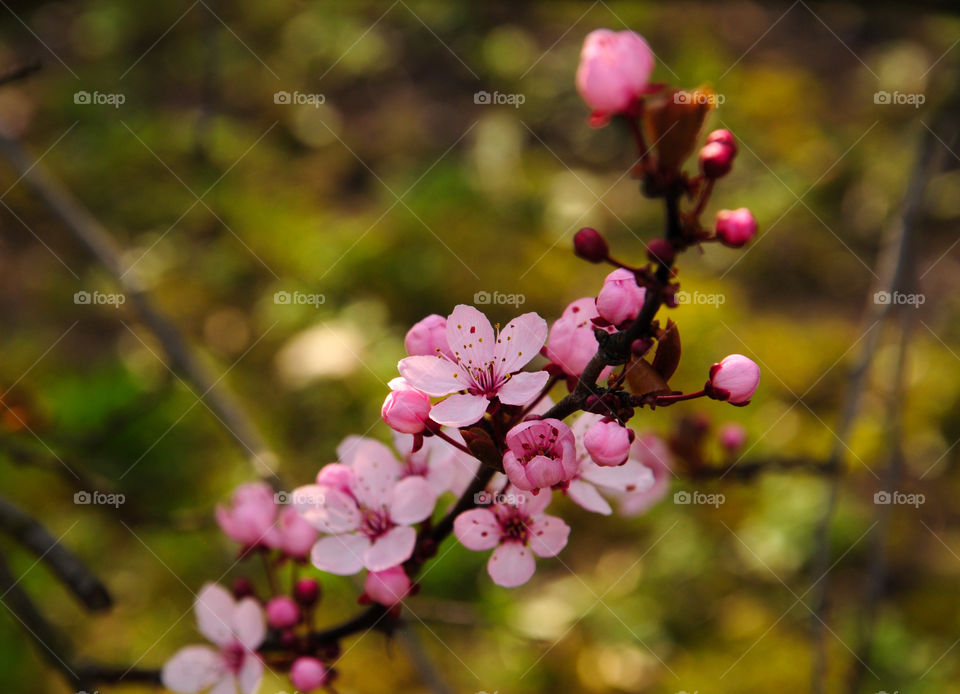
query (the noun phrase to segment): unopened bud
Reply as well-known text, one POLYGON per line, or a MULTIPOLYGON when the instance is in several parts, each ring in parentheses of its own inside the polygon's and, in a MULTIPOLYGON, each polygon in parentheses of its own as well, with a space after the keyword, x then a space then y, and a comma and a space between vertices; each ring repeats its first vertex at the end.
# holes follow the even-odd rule
POLYGON ((592 228, 588 227, 584 227, 578 231, 574 238, 574 250, 576 255, 592 263, 600 263, 606 260, 609 254, 609 248, 604 238, 599 232, 592 228))
POLYGON ((656 238, 647 243, 647 254, 649 259, 653 262, 658 262, 667 265, 671 264, 675 257, 675 249, 672 243, 662 238, 656 238))
POLYGON ((699 157, 699 162, 701 171, 704 176, 709 179, 716 179, 725 175, 731 170, 733 159, 735 155, 735 150, 721 142, 709 142, 700 150, 699 157))

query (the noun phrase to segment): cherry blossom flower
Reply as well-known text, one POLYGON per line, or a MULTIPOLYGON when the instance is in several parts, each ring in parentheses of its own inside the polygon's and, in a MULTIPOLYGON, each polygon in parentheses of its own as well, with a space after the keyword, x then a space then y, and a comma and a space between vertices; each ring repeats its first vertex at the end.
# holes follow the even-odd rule
POLYGON ((339 575, 351 575, 365 568, 371 571, 381 571, 406 561, 412 555, 417 533, 411 526, 424 520, 431 514, 436 502, 436 492, 424 478, 417 476, 402 477, 402 468, 386 446, 372 440, 357 438, 344 449, 350 461, 349 465, 342 464, 325 477, 322 471, 318 477, 335 483, 330 485, 319 484, 300 487, 293 492, 293 505, 312 526, 326 535, 315 543, 311 552, 311 561, 319 569, 339 575))
POLYGON ((664 498, 669 490, 671 479, 675 477, 672 471, 673 456, 666 442, 657 434, 649 433, 637 437, 631 448, 631 457, 641 462, 653 472, 654 484, 646 489, 633 491, 623 496, 620 505, 620 512, 626 516, 635 516, 643 513, 664 498))
POLYGON ((449 396, 432 407, 429 417, 440 424, 455 427, 469 426, 482 418, 491 400, 496 398, 505 405, 524 405, 532 401, 542 390, 549 378, 546 372, 521 372, 521 368, 537 355, 544 342, 547 332, 547 323, 535 313, 527 313, 512 320, 497 333, 484 314, 473 307, 460 304, 447 319, 446 328, 447 341, 454 356, 412 356, 399 361, 398 369, 410 385, 432 396, 449 396))
POLYGON ((570 479, 577 471, 574 436, 569 427, 560 420, 548 418, 526 421, 515 426, 506 434, 505 441, 508 448, 503 458, 503 467, 512 484, 522 490, 531 491, 550 487, 570 479))
POLYGON ((277 532, 273 534, 274 540, 271 546, 282 551, 287 557, 300 560, 306 559, 317 538, 317 532, 310 524, 306 522, 294 508, 287 506, 280 512, 277 524, 277 532))
MULTIPOLYGON (((545 356, 560 367, 568 376, 578 378, 597 351, 598 345, 594 332, 595 328, 592 319, 599 317, 596 305, 596 300, 592 297, 584 297, 573 302, 564 310, 561 316, 551 327, 545 350, 545 356)), ((600 376, 600 380, 607 378, 612 369, 607 366, 600 376)), ((613 327, 603 328, 608 332, 614 332, 613 327)))
POLYGON ((584 442, 586 432, 603 418, 600 414, 584 413, 573 423, 571 428, 577 441, 578 472, 570 481, 565 491, 576 504, 589 511, 605 515, 612 514, 612 507, 604 495, 625 498, 632 494, 643 494, 649 492, 656 483, 655 472, 636 456, 635 441, 627 461, 621 465, 614 467, 597 466, 587 451, 584 442))
POLYGON ((382 571, 368 572, 364 585, 364 597, 368 600, 390 607, 402 601, 411 591, 412 584, 407 574, 401 566, 396 566, 382 571))
POLYGON ((757 223, 751 211, 747 208, 739 208, 735 210, 721 210, 717 212, 715 226, 717 238, 725 245, 734 248, 742 247, 753 238, 757 230, 757 223))
POLYGON ((738 354, 733 354, 726 357, 711 367, 709 380, 706 389, 709 396, 714 399, 723 400, 735 405, 742 406, 747 404, 755 392, 760 380, 760 369, 752 360, 745 356, 738 354))
POLYGON ((429 396, 422 392, 409 386, 403 378, 395 378, 390 381, 389 385, 391 389, 384 402, 381 411, 382 418, 394 431, 410 434, 414 434, 423 432, 429 419, 431 404, 429 396))
POLYGON ((602 419, 591 426, 583 436, 583 443, 594 462, 603 466, 619 466, 627 460, 632 442, 634 438, 634 432, 615 421, 609 421, 602 419))
POLYGON ((211 694, 234 694, 239 690, 243 694, 251 694, 259 689, 264 665, 255 652, 267 635, 263 612, 255 599, 248 597, 236 602, 227 590, 215 584, 207 584, 196 598, 194 608, 199 631, 217 648, 195 645, 180 649, 163 667, 160 677, 165 688, 184 694, 192 694, 211 687, 211 694))
POLYGON ((615 325, 619 325, 628 320, 632 320, 636 318, 643 306, 646 293, 643 287, 638 286, 634 273, 623 268, 618 268, 607 275, 596 300, 597 311, 602 318, 615 325))
POLYGON ((230 507, 218 506, 216 510, 216 519, 222 531, 229 537, 242 545, 246 549, 265 546, 274 546, 279 540, 278 530, 275 526, 277 510, 273 491, 268 484, 261 482, 242 485, 233 492, 230 507))
POLYGON ((654 65, 653 53, 644 39, 633 31, 614 32, 608 29, 599 29, 589 33, 584 42, 576 75, 576 85, 584 101, 596 112, 607 116, 625 111, 646 91, 654 65))
POLYGON ((746 442, 748 434, 745 428, 739 424, 734 422, 728 422, 721 427, 718 433, 718 438, 723 448, 730 453, 734 453, 741 449, 746 442))
POLYGON ((412 326, 408 331, 405 337, 405 348, 409 356, 424 355, 434 356, 440 353, 453 357, 447 342, 446 331, 446 318, 436 314, 431 314, 412 326))
POLYGON ((527 582, 536 570, 533 554, 542 557, 554 557, 566 546, 570 528, 560 518, 542 514, 551 500, 548 493, 534 495, 515 488, 511 485, 501 494, 496 495, 494 503, 487 507, 472 509, 461 514, 454 520, 454 532, 461 544, 473 551, 494 550, 487 563, 487 571, 494 582, 505 587, 515 587, 527 582))

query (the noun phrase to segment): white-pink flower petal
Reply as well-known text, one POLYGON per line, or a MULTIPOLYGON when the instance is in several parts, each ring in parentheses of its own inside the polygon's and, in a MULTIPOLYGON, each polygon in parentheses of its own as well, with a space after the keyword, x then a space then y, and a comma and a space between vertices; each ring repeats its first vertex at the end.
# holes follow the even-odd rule
POLYGON ((501 373, 511 373, 517 371, 530 361, 538 354, 546 339, 548 330, 547 322, 536 313, 530 312, 517 317, 510 321, 499 333, 494 354, 496 368, 501 373))
POLYGON ((193 694, 209 687, 222 678, 227 670, 221 655, 218 651, 206 646, 195 645, 185 647, 176 652, 164 665, 161 672, 161 682, 165 688, 181 694, 193 694))
POLYGON ((329 535, 318 540, 311 550, 311 561, 316 568, 337 575, 351 575, 360 571, 364 566, 364 556, 371 543, 367 537, 359 533, 348 533, 350 534, 329 535))
POLYGON ((515 374, 500 387, 497 394, 502 403, 508 405, 525 405, 532 401, 544 388, 549 379, 549 374, 545 371, 537 372, 520 372, 515 374))
POLYGON ((251 651, 256 650, 263 642, 266 636, 266 625, 263 611, 257 601, 250 596, 239 601, 233 611, 232 620, 232 629, 238 641, 245 647, 251 651))
POLYGON ((430 516, 434 509, 437 496, 435 490, 425 478, 417 476, 412 476, 401 480, 392 488, 388 508, 390 517, 393 522, 403 525, 408 525, 420 522, 430 516))
POLYGON ((502 544, 496 548, 489 558, 487 565, 488 574, 495 583, 507 588, 519 586, 527 582, 532 576, 535 570, 535 562, 532 554, 529 549, 519 542, 514 541, 502 544))
POLYGON ((475 423, 482 418, 489 403, 483 395, 461 394, 455 394, 434 405, 430 412, 430 418, 442 425, 454 427, 464 427, 475 423))
POLYGON ((495 514, 487 508, 479 508, 467 511, 458 515, 454 522, 454 532, 458 540, 468 549, 475 551, 483 551, 492 549, 500 543, 500 529, 495 514))
POLYGON ((465 388, 470 384, 465 381, 464 374, 456 363, 444 357, 424 356, 413 356, 402 359, 398 364, 398 370, 410 385, 432 396, 443 396, 465 388))
POLYGON ((376 539, 365 552, 363 559, 365 567, 370 571, 382 571, 405 562, 412 555, 416 541, 416 531, 410 526, 401 525, 393 528, 376 539))
POLYGON ((219 646, 225 646, 233 641, 234 635, 232 628, 235 603, 233 598, 229 592, 221 586, 213 583, 207 583, 196 597, 194 608, 198 629, 209 641, 219 646))
POLYGON ((534 519, 528 528, 528 542, 530 549, 540 557, 552 557, 559 553, 567 544, 570 528, 566 523, 557 517, 545 515, 534 519))

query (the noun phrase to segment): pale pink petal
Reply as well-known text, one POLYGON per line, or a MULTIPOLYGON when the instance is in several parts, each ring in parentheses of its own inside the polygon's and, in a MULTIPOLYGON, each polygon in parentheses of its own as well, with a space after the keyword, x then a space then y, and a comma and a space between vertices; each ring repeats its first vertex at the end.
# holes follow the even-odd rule
POLYGON ((500 545, 491 555, 487 564, 487 569, 490 576, 495 583, 504 587, 515 587, 526 583, 532 576, 535 570, 535 563, 532 553, 520 542, 513 541, 500 545))
POLYGON ((221 677, 207 693, 208 694, 237 694, 237 682, 235 676, 231 673, 228 672, 221 677))
POLYGON ((364 564, 363 557, 370 545, 370 539, 358 533, 325 536, 316 542, 311 551, 311 560, 315 567, 323 571, 339 575, 350 575, 356 573, 362 569, 364 564))
POLYGON ((396 465, 396 459, 394 454, 386 445, 379 441, 365 437, 357 436, 348 436, 337 448, 338 459, 348 465, 354 465, 358 459, 364 458, 377 460, 388 466, 391 462, 396 465))
POLYGON ((399 464, 395 460, 387 461, 358 455, 352 467, 354 471, 354 479, 351 485, 351 490, 361 506, 379 509, 387 504, 390 492, 399 476, 400 470, 399 464))
POLYGON ((536 518, 528 527, 528 542, 532 551, 541 557, 551 557, 556 555, 566 546, 570 530, 569 526, 562 520, 553 516, 546 515, 536 518))
POLYGON ((238 641, 248 649, 254 650, 261 645, 266 635, 266 627, 264 614, 258 602, 250 596, 239 601, 233 612, 232 621, 232 629, 238 641))
POLYGON ((388 506, 390 518, 395 524, 408 525, 422 521, 431 515, 436 504, 436 491, 424 477, 412 476, 399 481, 392 489, 388 506))
POLYGON ((222 677, 226 671, 226 666, 219 652, 207 646, 189 646, 179 650, 164 664, 161 674, 161 680, 164 687, 180 694, 192 694, 204 690, 222 677))
POLYGON ((489 403, 485 396, 468 394, 455 394, 434 405, 430 412, 430 418, 443 425, 455 427, 469 426, 480 420, 483 416, 489 403))
POLYGON ((548 330, 547 322, 534 312, 530 312, 513 319, 499 333, 494 354, 497 372, 502 374, 515 372, 525 365, 538 354, 546 339, 548 330))
POLYGON ((610 505, 603 497, 594 485, 582 480, 572 480, 567 489, 567 493, 572 500, 577 504, 588 511, 605 515, 609 515, 613 512, 610 505))
POLYGON ((247 653, 243 664, 237 678, 240 690, 244 694, 252 694, 259 690, 263 674, 263 664, 257 655, 251 653, 247 653))
POLYGON ((537 495, 527 491, 520 490, 515 488, 512 485, 504 491, 508 498, 512 496, 517 500, 516 506, 522 510, 524 514, 530 517, 535 517, 539 515, 546 509, 550 502, 552 497, 550 489, 541 490, 537 495))
POLYGON ((398 364, 398 368, 403 377, 414 387, 432 396, 442 396, 469 387, 469 381, 464 372, 452 361, 444 357, 424 356, 412 356, 401 360, 398 364))
POLYGON ((617 493, 640 492, 650 489, 654 484, 655 479, 653 471, 635 460, 629 460, 622 465, 613 467, 597 465, 591 462, 582 464, 580 474, 581 478, 608 491, 617 493))
POLYGON ((405 562, 412 555, 416 540, 416 532, 411 526, 397 526, 375 540, 365 553, 363 558, 363 562, 366 568, 371 571, 382 571, 405 562))
POLYGON ((479 508, 467 511, 457 516, 454 522, 454 532, 458 540, 468 549, 475 551, 482 551, 492 549, 499 544, 501 532, 495 514, 487 508, 479 508))
POLYGON ((354 499, 349 495, 335 488, 318 485, 305 485, 294 490, 291 495, 291 503, 304 520, 322 532, 332 534, 348 532, 359 527, 361 516, 354 499))
POLYGON ((219 646, 223 646, 232 642, 234 638, 232 627, 235 602, 232 596, 225 588, 213 583, 207 583, 196 597, 194 608, 198 629, 209 641, 219 646))
POLYGON ((474 307, 461 304, 456 306, 446 323, 446 334, 450 349, 463 366, 475 368, 484 367, 493 360, 496 340, 493 328, 485 315, 474 307))
POLYGON ((537 372, 519 372, 514 375, 498 389, 497 396, 504 405, 525 405, 532 401, 543 389, 549 379, 549 374, 545 371, 537 372))

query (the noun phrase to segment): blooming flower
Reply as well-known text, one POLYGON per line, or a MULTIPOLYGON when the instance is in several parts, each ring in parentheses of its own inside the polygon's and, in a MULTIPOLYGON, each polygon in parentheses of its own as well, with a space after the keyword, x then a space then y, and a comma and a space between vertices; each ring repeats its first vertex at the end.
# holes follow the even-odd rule
POLYGON ((434 405, 429 417, 440 424, 456 427, 468 426, 482 418, 491 399, 496 398, 505 405, 525 405, 536 397, 550 378, 545 371, 532 373, 518 371, 537 354, 544 342, 547 332, 546 322, 535 313, 523 314, 510 322, 497 334, 487 318, 474 307, 459 304, 447 319, 446 337, 454 356, 411 356, 399 361, 399 371, 410 385, 432 396, 450 396, 434 405))
POLYGON ((571 428, 577 441, 578 470, 567 486, 566 493, 576 504, 589 511, 609 516, 613 512, 610 504, 601 492, 609 496, 628 498, 632 494, 642 494, 648 492, 656 483, 655 474, 652 469, 639 460, 635 452, 636 440, 628 458, 622 465, 611 467, 597 465, 591 458, 584 444, 585 433, 602 420, 601 414, 583 413, 574 423, 571 428))
POLYGON ((382 571, 368 572, 364 585, 364 596, 369 600, 390 607, 402 601, 411 590, 412 584, 407 574, 401 566, 396 566, 382 571))
POLYGON ((255 600, 249 597, 236 602, 227 590, 215 584, 207 584, 197 596, 194 607, 199 631, 218 648, 191 645, 178 651, 163 667, 160 677, 165 688, 184 694, 192 694, 212 686, 211 694, 235 694, 238 687, 241 694, 251 694, 259 689, 263 666, 255 651, 262 643, 266 634, 263 612, 255 600))
POLYGON ((549 494, 534 495, 508 486, 503 494, 497 495, 495 503, 488 507, 472 509, 461 514, 454 520, 454 532, 459 541, 470 550, 479 551, 494 549, 487 563, 487 571, 494 582, 505 587, 515 587, 527 582, 535 570, 535 562, 531 552, 541 557, 552 557, 559 553, 566 545, 570 529, 560 518, 542 514, 551 499, 549 494))
POLYGON ((432 512, 436 501, 436 492, 424 478, 417 476, 402 478, 402 467, 386 447, 373 441, 360 439, 346 448, 350 461, 349 465, 342 464, 325 477, 322 469, 318 478, 333 484, 306 485, 293 491, 293 504, 307 522, 326 535, 314 543, 310 559, 317 568, 334 574, 349 575, 366 568, 371 571, 380 571, 402 563, 411 556, 416 542, 416 531, 411 526, 426 519, 432 512))
POLYGON ((409 386, 403 378, 395 378, 390 381, 391 392, 387 396, 383 404, 381 412, 382 417, 389 426, 396 431, 409 434, 414 434, 423 432, 429 419, 431 404, 429 396, 422 392, 409 386))
POLYGON ((583 45, 576 77, 576 84, 581 97, 597 113, 607 116, 622 112, 631 107, 647 88, 654 64, 654 56, 646 41, 639 35, 630 31, 615 32, 608 29, 599 29, 588 34, 583 45))
POLYGON ((739 406, 746 405, 755 392, 760 380, 760 371, 758 366, 747 357, 739 354, 733 354, 726 357, 711 367, 709 380, 707 384, 707 394, 714 399, 724 400, 739 406))
POLYGON ((216 519, 221 529, 227 536, 243 545, 245 549, 261 546, 274 546, 279 540, 278 533, 275 524, 277 510, 272 489, 267 483, 260 482, 241 485, 233 493, 230 507, 218 506, 216 510, 216 519))
POLYGON ((656 434, 649 433, 637 437, 631 448, 631 458, 639 461, 652 471, 654 480, 653 485, 646 488, 633 491, 623 496, 620 506, 620 512, 627 516, 634 516, 643 513, 661 500, 668 492, 671 478, 675 476, 672 470, 672 454, 666 442, 656 434))
POLYGON ((645 298, 645 289, 637 285, 635 274, 623 268, 619 268, 608 274, 597 297, 596 306, 600 317, 616 325, 636 318, 643 306, 645 298))
POLYGON ((503 458, 503 467, 512 484, 521 490, 532 491, 542 488, 548 488, 570 479, 576 472, 575 438, 569 427, 559 420, 549 418, 526 421, 515 426, 506 434, 505 441, 508 449, 503 458))
MULTIPOLYGON (((551 327, 545 350, 545 356, 560 367, 569 376, 577 378, 581 375, 589 361, 597 353, 598 345, 594 332, 595 327, 591 319, 599 317, 595 299, 591 297, 584 297, 573 302, 564 310, 562 315, 551 327)), ((600 376, 600 380, 607 378, 611 370, 608 366, 600 376)), ((604 329, 608 332, 614 331, 611 327, 604 329)))
POLYGON ((583 444, 593 461, 602 466, 618 466, 626 462, 634 435, 633 431, 621 425, 615 421, 607 421, 602 419, 591 426, 583 436, 583 444))

